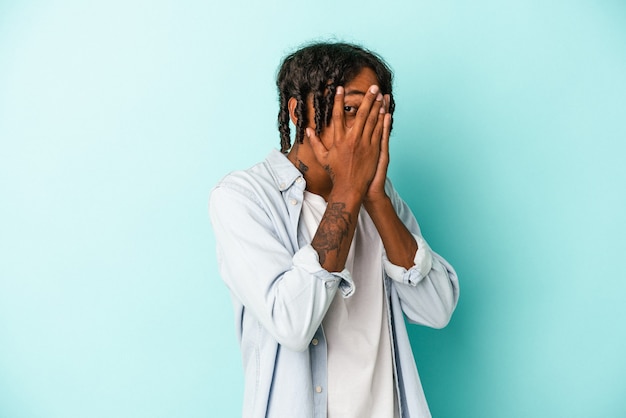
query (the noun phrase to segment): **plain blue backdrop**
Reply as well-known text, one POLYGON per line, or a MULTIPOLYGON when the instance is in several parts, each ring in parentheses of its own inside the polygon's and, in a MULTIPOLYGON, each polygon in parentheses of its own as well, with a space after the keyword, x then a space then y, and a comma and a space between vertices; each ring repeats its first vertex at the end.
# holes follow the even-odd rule
POLYGON ((623 271, 626 201, 626 7, 622 1, 354 1, 339 2, 265 1, 6 1, 0 1, 0 416, 8 418, 193 417, 235 417, 240 415, 243 381, 229 295, 218 275, 207 208, 208 192, 223 174, 256 163, 279 144, 274 76, 282 57, 307 40, 336 39, 359 42, 383 55, 395 70, 397 110, 392 140, 390 176, 414 211, 430 244, 456 267, 461 281, 461 300, 450 326, 439 331, 410 326, 415 355, 432 411, 435 418, 483 418, 626 417, 626 276, 623 271))

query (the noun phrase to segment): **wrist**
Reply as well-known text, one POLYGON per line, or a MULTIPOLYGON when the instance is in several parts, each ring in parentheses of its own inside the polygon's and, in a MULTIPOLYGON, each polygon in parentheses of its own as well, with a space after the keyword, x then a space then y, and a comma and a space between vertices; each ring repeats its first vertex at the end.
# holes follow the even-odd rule
POLYGON ((349 185, 345 185, 335 184, 332 189, 330 193, 328 198, 328 202, 335 201, 341 201, 345 203, 349 206, 360 206, 363 202, 365 193, 356 188, 349 185))
POLYGON ((363 200, 363 204, 368 212, 381 209, 388 208, 392 208, 391 200, 383 190, 382 192, 378 193, 369 193, 365 196, 363 200))

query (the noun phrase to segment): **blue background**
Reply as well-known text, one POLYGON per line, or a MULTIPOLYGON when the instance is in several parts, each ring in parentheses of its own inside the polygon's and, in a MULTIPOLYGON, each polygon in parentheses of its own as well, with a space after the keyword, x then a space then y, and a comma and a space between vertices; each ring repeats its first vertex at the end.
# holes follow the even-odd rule
POLYGON ((331 38, 359 42, 382 54, 395 70, 397 110, 392 140, 390 176, 415 213, 430 244, 456 267, 461 279, 461 300, 450 326, 441 332, 410 326, 415 354, 432 411, 435 418, 626 417, 626 279, 623 269, 626 202, 624 153, 626 149, 626 5, 620 1, 389 1, 308 2, 280 0, 259 2, 153 1, 3 1, 0 5, 0 414, 1 418, 192 417, 238 417, 243 383, 229 294, 218 276, 207 206, 209 190, 226 172, 254 164, 280 143, 276 129, 277 99, 273 79, 281 58, 307 40, 331 38))

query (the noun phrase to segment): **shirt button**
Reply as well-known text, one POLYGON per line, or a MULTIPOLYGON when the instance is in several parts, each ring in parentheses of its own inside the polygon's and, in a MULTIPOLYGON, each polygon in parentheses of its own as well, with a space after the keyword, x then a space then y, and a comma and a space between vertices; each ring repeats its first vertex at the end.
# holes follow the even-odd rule
POLYGON ((297 205, 298 201, 295 199, 291 199, 290 202, 292 205, 297 205))
POLYGON ((315 338, 311 341, 311 344, 315 346, 318 345, 319 341, 315 338))
POLYGON ((316 386, 315 390, 317 393, 321 393, 322 391, 322 387, 320 386, 316 386))
POLYGON ((279 189, 285 189, 286 185, 285 183, 281 183, 279 187, 281 188, 279 189))
POLYGON ((333 286, 333 282, 329 281, 328 280, 325 284, 325 285, 327 289, 331 289, 333 286))
POLYGON ((303 181, 302 177, 299 177, 295 179, 296 183, 301 183, 303 181))

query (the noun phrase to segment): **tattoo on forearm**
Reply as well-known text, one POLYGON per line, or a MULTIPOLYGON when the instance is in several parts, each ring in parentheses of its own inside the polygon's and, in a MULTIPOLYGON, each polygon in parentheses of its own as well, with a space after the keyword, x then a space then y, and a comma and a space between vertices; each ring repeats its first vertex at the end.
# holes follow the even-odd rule
POLYGON ((319 226, 316 234, 311 244, 317 251, 319 255, 321 265, 324 265, 328 253, 334 251, 339 252, 342 242, 348 235, 352 219, 351 213, 345 210, 345 203, 339 202, 333 202, 328 205, 323 219, 319 226))

